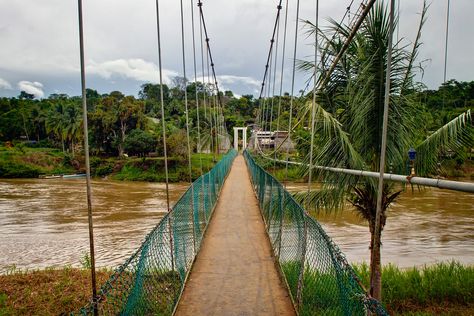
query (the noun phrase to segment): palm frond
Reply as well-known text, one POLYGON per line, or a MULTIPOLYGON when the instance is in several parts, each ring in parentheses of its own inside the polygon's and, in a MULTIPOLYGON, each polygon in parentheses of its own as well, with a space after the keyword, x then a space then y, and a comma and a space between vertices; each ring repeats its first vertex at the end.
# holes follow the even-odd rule
POLYGON ((413 72, 412 74, 413 65, 418 55, 418 50, 422 44, 420 40, 421 40, 422 29, 424 24, 426 21, 426 14, 429 6, 425 0, 424 0, 417 34, 411 53, 408 59, 408 64, 406 68, 405 76, 402 83, 401 92, 402 95, 405 94, 407 88, 409 84, 413 78, 413 72))
POLYGON ((472 132, 472 122, 471 111, 468 110, 455 118, 433 133, 416 148, 417 151, 416 168, 417 173, 425 175, 435 171, 441 154, 447 154, 450 150, 454 152, 462 146, 472 146, 473 139, 472 132))

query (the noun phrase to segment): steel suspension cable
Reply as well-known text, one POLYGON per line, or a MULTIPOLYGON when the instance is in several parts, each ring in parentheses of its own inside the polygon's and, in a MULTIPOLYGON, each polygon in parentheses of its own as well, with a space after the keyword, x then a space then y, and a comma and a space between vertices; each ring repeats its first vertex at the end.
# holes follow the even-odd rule
POLYGON ((315 47, 314 54, 315 52, 314 63, 314 70, 313 74, 314 80, 313 92, 311 120, 311 125, 310 132, 311 132, 310 149, 309 172, 307 194, 308 192, 308 200, 311 192, 312 177, 312 173, 314 142, 315 119, 316 111, 317 82, 318 82, 317 78, 318 70, 317 66, 318 64, 318 54, 319 44, 318 40, 319 14, 319 0, 316 0, 315 25, 316 29, 315 36, 315 47))
MULTIPOLYGON (((214 98, 213 97, 213 87, 211 91, 211 89, 212 85, 210 79, 210 68, 209 53, 209 49, 206 49, 207 71, 207 85, 209 89, 210 94, 209 99, 209 113, 211 132, 211 146, 214 157, 214 162, 217 159, 216 154, 217 151, 216 146, 217 142, 215 142, 213 132, 215 135, 215 124, 213 125, 214 116, 213 105, 214 98)), ((206 42, 206 48, 208 44, 208 43, 207 39, 206 42)))
POLYGON ((206 97, 207 91, 206 93, 205 78, 205 68, 204 55, 204 51, 203 36, 202 23, 200 19, 200 38, 201 58, 201 64, 202 78, 202 82, 204 91, 203 95, 204 115, 204 116, 207 121, 207 110, 206 97))
MULTIPOLYGON (((200 15, 202 22, 203 27, 205 36, 206 37, 207 47, 211 64, 212 73, 215 84, 215 89, 217 90, 217 94, 219 97, 220 93, 220 92, 217 78, 215 68, 215 66, 212 54, 211 48, 209 43, 210 39, 208 35, 207 28, 205 21, 202 5, 203 4, 201 0, 198 0, 198 6, 200 10, 200 15)), ((217 100, 220 101, 220 100, 221 99, 217 100)))
MULTIPOLYGON (((183 70, 184 84, 184 91, 186 118, 186 127, 187 141, 188 161, 189 181, 191 189, 192 195, 194 197, 194 187, 192 179, 192 165, 191 154, 190 137, 189 114, 188 102, 187 93, 186 65, 185 47, 184 16, 183 0, 180 0, 181 25, 181 33, 182 55, 183 70)), ((195 236, 196 236, 195 226, 193 220, 193 245, 194 253, 196 253, 196 240, 195 236)), ((190 203, 191 207, 194 211, 194 199, 195 198, 191 198, 190 203)))
MULTIPOLYGON (((164 153, 165 178, 166 198, 167 212, 169 213, 171 210, 170 204, 169 185, 168 157, 167 148, 167 138, 165 117, 164 104, 163 74, 162 59, 161 42, 160 21, 159 0, 156 0, 156 11, 157 33, 158 57, 160 87, 161 118, 162 124, 163 149, 164 153)), ((170 241, 170 255, 171 259, 172 271, 174 271, 174 260, 173 241, 173 237, 171 227, 171 217, 169 217, 168 220, 169 235, 170 241)))
MULTIPOLYGON (((447 6, 446 19, 445 43, 444 58, 444 65, 443 80, 443 84, 447 83, 446 82, 447 74, 448 50, 449 31, 450 13, 450 0, 448 0, 447 6)), ((442 106, 444 110, 446 92, 444 92, 443 95, 443 102, 442 106)))
POLYGON ((268 126, 269 119, 270 97, 271 84, 272 66, 273 52, 270 57, 268 71, 268 76, 266 80, 265 90, 264 97, 264 103, 266 106, 264 112, 264 116, 263 129, 267 131, 266 126, 268 126))
POLYGON ((445 41, 444 68, 443 83, 447 82, 446 81, 447 73, 447 68, 448 52, 448 48, 449 32, 450 12, 450 0, 448 0, 447 6, 446 21, 446 26, 445 41))
MULTIPOLYGON (((316 104, 317 80, 317 71, 318 49, 318 38, 319 8, 319 0, 316 0, 315 23, 316 28, 315 37, 315 53, 314 74, 313 72, 314 81, 312 107, 311 126, 310 131, 311 135, 309 171, 308 186, 308 192, 307 201, 309 201, 311 189, 312 173, 313 154, 314 146, 314 135, 316 104)), ((303 303, 303 281, 305 266, 307 246, 307 231, 308 229, 306 220, 304 220, 303 223, 304 238, 303 238, 301 267, 299 276, 297 292, 297 301, 300 307, 303 303)))
MULTIPOLYGON (((332 63, 331 66, 327 72, 325 72, 324 76, 320 77, 318 81, 318 89, 325 85, 329 79, 337 64, 342 57, 352 41, 365 18, 374 4, 376 0, 369 0, 359 18, 352 29, 342 48, 341 49, 335 59, 332 63)), ((302 123, 304 118, 309 111, 305 111, 303 114, 301 119, 295 123, 293 127, 289 126, 290 130, 297 127, 302 123)), ((289 138, 290 132, 285 138, 283 142, 275 150, 279 150, 284 142, 289 138)), ((290 101, 290 107, 292 103, 292 97, 290 101)))
MULTIPOLYGON (((207 94, 206 84, 205 73, 204 49, 203 34, 203 30, 202 23, 201 19, 199 19, 200 31, 200 39, 201 59, 201 67, 202 75, 203 93, 203 97, 204 115, 205 119, 210 125, 210 122, 207 117, 207 102, 206 98, 207 94)), ((211 150, 212 152, 212 148, 211 146, 211 150)))
MULTIPOLYGON (((281 67, 280 80, 279 95, 278 104, 277 123, 277 127, 276 128, 279 132, 280 124, 281 107, 282 101, 283 86, 284 70, 285 60, 286 46, 287 32, 288 12, 289 0, 286 0, 285 11, 284 31, 283 36, 282 58, 281 67)), ((277 150, 274 150, 274 159, 276 160, 276 158, 277 150)), ((274 171, 276 168, 276 162, 275 160, 274 163, 274 171)))
POLYGON ((195 32, 194 9, 194 0, 190 0, 191 8, 191 12, 192 34, 193 57, 194 74, 195 94, 196 109, 197 111, 197 131, 198 135, 197 140, 197 151, 199 156, 200 168, 200 174, 202 177, 203 171, 203 167, 202 158, 199 151, 200 151, 201 142, 200 123, 199 102, 197 82, 197 68, 196 55, 195 32))
POLYGON ((160 92, 161 114, 162 127, 163 147, 164 155, 165 177, 166 195, 167 211, 169 212, 171 209, 170 205, 169 188, 169 180, 168 163, 167 142, 167 138, 165 118, 164 103, 163 75, 162 68, 162 59, 161 40, 160 21, 159 0, 156 0, 156 10, 157 32, 158 58, 159 73, 160 87, 160 92))
MULTIPOLYGON (((221 98, 221 95, 219 87, 215 69, 215 65, 210 44, 210 37, 209 39, 207 28, 203 11, 203 4, 201 0, 198 0, 198 5, 200 13, 200 16, 204 32, 205 38, 207 45, 207 49, 211 67, 213 79, 215 85, 217 106, 215 112, 217 108, 217 113, 222 112, 222 118, 223 116, 223 110, 219 110, 224 107, 223 106, 221 98)), ((218 123, 217 118, 218 118, 216 115, 216 127, 222 130, 225 124, 224 118, 223 121, 218 123)), ((219 145, 217 148, 219 149, 219 145)))
MULTIPOLYGON (((281 4, 283 0, 280 0, 278 5, 277 8, 277 14, 276 16, 271 38, 270 45, 265 66, 264 76, 263 77, 261 87, 260 94, 258 99, 261 100, 263 95, 266 90, 266 86, 265 85, 267 80, 267 76, 269 71, 271 56, 272 56, 272 52, 275 40, 275 36, 277 29, 277 25, 280 18, 280 13, 282 8, 281 4)), ((260 106, 259 112, 260 116, 260 120, 258 121, 261 121, 260 126, 264 125, 266 106, 266 101, 264 98, 263 102, 263 106, 260 106)))
MULTIPOLYGON (((395 0, 391 0, 390 9, 389 25, 388 46, 386 71, 385 88, 384 109, 383 116, 382 137, 381 150, 379 168, 379 178, 377 196, 376 213, 374 233, 375 238, 372 247, 371 261, 375 256, 375 254, 380 252, 380 240, 379 236, 381 231, 381 223, 382 207, 383 191, 386 151, 388 124, 388 117, 390 97, 391 78, 392 48, 394 28, 394 22, 395 0)), ((371 284, 370 295, 380 301, 381 297, 380 289, 378 285, 381 281, 381 275, 371 270, 371 284), (374 288, 377 289, 374 294, 374 288)), ((371 266, 373 266, 373 262, 371 262, 371 266)))
MULTIPOLYGON (((296 67, 296 56, 297 52, 298 34, 300 4, 300 0, 297 0, 296 14, 295 29, 295 33, 294 46, 293 55, 292 78, 291 87, 290 104, 290 108, 288 128, 288 135, 287 137, 289 141, 291 141, 292 119, 293 114, 294 92, 295 81, 296 67)), ((288 181, 288 176, 289 154, 289 146, 287 146, 286 156, 285 177, 285 188, 288 181)))
MULTIPOLYGON (((326 45, 325 48, 328 48, 330 42, 331 43, 335 38, 337 33, 340 29, 340 24, 341 26, 344 21, 344 20, 348 15, 348 23, 352 23, 350 21, 350 10, 355 0, 351 0, 351 1, 346 10, 343 16, 338 24, 338 28, 336 30, 333 34, 331 38, 326 45)), ((308 80, 306 85, 304 89, 303 90, 302 95, 304 95, 308 89, 311 83, 311 80, 313 80, 313 75, 315 74, 312 74, 308 80)), ((323 55, 322 55, 319 62, 319 67, 322 68, 323 59, 323 55)))
POLYGON ((280 25, 280 21, 278 21, 277 31, 276 42, 275 47, 276 47, 275 51, 275 55, 273 69, 273 86, 271 103, 270 122, 270 130, 272 130, 273 116, 274 103, 275 95, 276 82, 277 70, 278 53, 279 41, 280 25))
POLYGON ((277 14, 276 16, 274 25, 271 39, 271 43, 267 57, 266 66, 265 65, 265 70, 262 82, 262 85, 259 98, 261 98, 264 92, 264 83, 266 79, 268 72, 269 64, 273 47, 275 41, 275 37, 277 29, 277 25, 280 17, 280 13, 282 8, 281 3, 282 5, 282 0, 279 0, 279 3, 277 7, 277 14))
POLYGON ((184 19, 184 15, 183 0, 180 0, 181 24, 181 31, 182 61, 183 67, 184 89, 185 106, 186 116, 185 114, 186 120, 187 146, 188 156, 189 181, 192 185, 192 168, 191 153, 189 123, 189 113, 188 104, 187 89, 186 68, 185 45, 184 19))

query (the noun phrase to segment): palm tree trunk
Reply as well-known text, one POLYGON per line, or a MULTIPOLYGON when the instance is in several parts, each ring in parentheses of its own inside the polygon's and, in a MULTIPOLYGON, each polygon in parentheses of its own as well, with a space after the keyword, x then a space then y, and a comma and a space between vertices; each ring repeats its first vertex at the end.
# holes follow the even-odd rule
POLYGON ((65 153, 65 144, 63 135, 61 133, 61 137, 62 149, 64 155, 65 153))
POLYGON ((26 125, 26 120, 24 114, 24 113, 21 114, 23 122, 23 128, 27 139, 29 142, 29 136, 26 125))
POLYGON ((374 229, 371 224, 371 243, 370 247, 371 251, 370 270, 370 294, 375 300, 381 301, 382 297, 382 293, 381 292, 382 288, 381 277, 381 255, 380 251, 381 239, 381 231, 376 237, 375 234, 374 229))

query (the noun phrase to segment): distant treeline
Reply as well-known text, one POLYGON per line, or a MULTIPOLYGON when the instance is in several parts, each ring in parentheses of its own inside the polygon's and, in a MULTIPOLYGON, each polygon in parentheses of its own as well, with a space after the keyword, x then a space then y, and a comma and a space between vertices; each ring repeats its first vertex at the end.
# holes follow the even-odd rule
MULTIPOLYGON (((198 112, 196 106, 195 95, 197 90, 199 102, 200 129, 202 136, 202 147, 211 142, 211 135, 215 134, 215 125, 224 114, 226 130, 231 134, 233 127, 254 124, 261 106, 267 109, 266 120, 272 123, 272 129, 286 130, 288 125, 290 97, 287 93, 281 97, 267 98, 266 101, 257 100, 252 95, 236 96, 230 91, 225 91, 217 97, 210 94, 212 88, 200 82, 187 84, 183 78, 176 77, 170 86, 163 84, 166 127, 171 139, 170 145, 176 155, 180 155, 186 135, 184 131, 186 127, 184 97, 184 88, 188 93, 190 126, 193 148, 196 148, 198 112), (216 107, 217 103, 223 106, 221 112, 216 107), (280 106, 280 118, 276 117, 280 106)), ((92 153, 98 155, 120 156, 126 153, 134 155, 143 155, 154 150, 161 154, 161 128, 160 85, 147 83, 142 85, 137 97, 125 95, 117 90, 103 95, 92 89, 86 89, 89 117, 89 128, 92 153)), ((74 156, 75 152, 82 147, 83 134, 81 97, 62 94, 53 94, 46 98, 38 100, 32 95, 22 91, 18 97, 10 98, 0 98, 0 141, 13 143, 21 141, 40 147, 56 147, 74 156)), ((459 82, 451 79, 437 90, 413 91, 412 98, 419 103, 420 113, 424 118, 425 125, 420 127, 428 135, 433 130, 474 105, 474 82, 459 82)), ((300 96, 295 99, 293 116, 296 120, 303 103, 308 102, 308 96, 300 96)), ((296 134, 305 137, 304 129, 300 128, 296 134)))

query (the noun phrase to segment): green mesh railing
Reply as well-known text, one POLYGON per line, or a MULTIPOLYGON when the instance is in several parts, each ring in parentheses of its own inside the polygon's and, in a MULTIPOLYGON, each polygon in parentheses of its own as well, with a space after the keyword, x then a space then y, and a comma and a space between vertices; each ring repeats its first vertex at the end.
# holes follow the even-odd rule
POLYGON ((232 150, 215 165, 213 169, 196 180, 181 197, 171 210, 146 237, 139 249, 123 264, 118 268, 101 288, 97 299, 79 311, 78 315, 92 315, 95 307, 100 315, 168 315, 172 314, 195 256, 199 250, 203 236, 219 194, 236 154, 236 150, 232 150))
POLYGON ((343 254, 314 218, 308 215, 304 210, 275 178, 258 165, 249 153, 245 150, 244 154, 251 176, 253 185, 259 201, 261 211, 272 246, 273 251, 285 278, 296 309, 300 315, 367 315, 369 311, 377 315, 388 315, 379 302, 369 297, 362 287, 357 276, 343 254))

